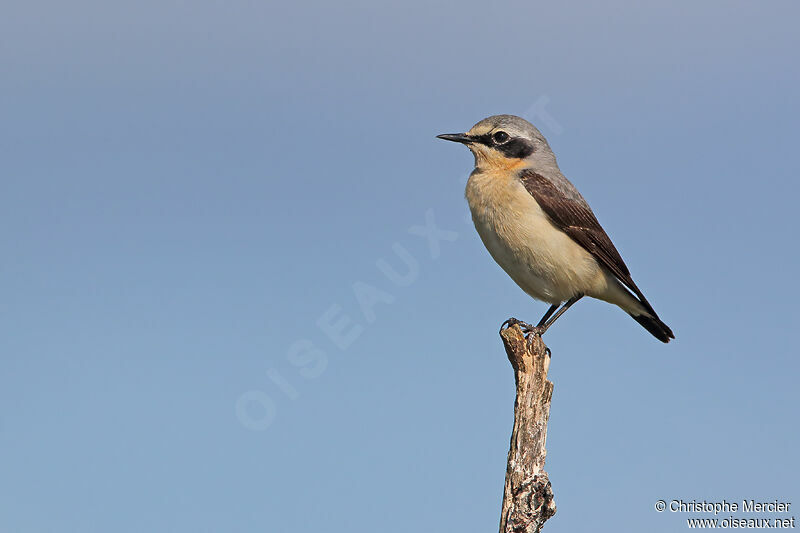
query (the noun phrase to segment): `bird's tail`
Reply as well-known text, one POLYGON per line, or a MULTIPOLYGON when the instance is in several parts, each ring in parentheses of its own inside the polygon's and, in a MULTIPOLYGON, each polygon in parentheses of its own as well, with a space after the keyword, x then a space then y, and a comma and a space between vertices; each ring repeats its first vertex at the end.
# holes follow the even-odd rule
POLYGON ((636 315, 629 313, 631 317, 635 320, 660 341, 667 343, 675 337, 671 329, 662 321, 656 316, 649 316, 645 314, 640 314, 636 315))

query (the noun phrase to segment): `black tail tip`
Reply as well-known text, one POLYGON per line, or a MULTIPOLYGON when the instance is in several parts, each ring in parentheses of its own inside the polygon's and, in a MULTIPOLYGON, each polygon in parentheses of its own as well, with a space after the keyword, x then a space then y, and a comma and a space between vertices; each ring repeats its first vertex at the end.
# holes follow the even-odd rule
POLYGON ((633 319, 637 321, 641 325, 656 338, 662 342, 667 343, 675 337, 671 329, 666 324, 656 317, 654 318, 648 317, 644 315, 631 315, 633 319))

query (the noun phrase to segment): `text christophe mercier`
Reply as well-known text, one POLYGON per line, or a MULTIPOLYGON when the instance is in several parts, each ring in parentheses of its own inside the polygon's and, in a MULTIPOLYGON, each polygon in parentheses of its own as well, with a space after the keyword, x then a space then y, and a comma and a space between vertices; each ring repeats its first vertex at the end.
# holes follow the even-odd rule
POLYGON ((761 502, 754 500, 742 500, 741 504, 737 502, 730 502, 726 500, 718 501, 695 500, 689 501, 685 501, 681 499, 674 499, 668 502, 664 500, 658 500, 655 505, 656 511, 662 512, 667 510, 674 513, 712 513, 716 515, 722 513, 735 513, 739 512, 764 513, 786 513, 790 511, 791 502, 781 501, 776 500, 765 502, 761 502))
POLYGON ((769 502, 760 502, 753 500, 742 500, 741 504, 724 500, 717 502, 699 501, 693 500, 688 502, 680 499, 676 499, 669 502, 669 511, 674 512, 697 513, 712 513, 716 514, 723 513, 750 512, 761 513, 788 513, 792 502, 782 502, 777 500, 769 502))

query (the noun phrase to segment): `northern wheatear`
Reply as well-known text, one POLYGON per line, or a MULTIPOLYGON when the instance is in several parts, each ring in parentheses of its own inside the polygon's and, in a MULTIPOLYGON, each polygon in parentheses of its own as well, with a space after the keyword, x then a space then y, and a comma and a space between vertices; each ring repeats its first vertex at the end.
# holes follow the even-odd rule
POLYGON ((666 343, 675 335, 658 316, 632 278, 623 260, 587 203, 571 182, 564 177, 544 136, 529 122, 514 115, 498 115, 481 120, 466 133, 438 135, 438 138, 465 144, 475 156, 475 167, 467 181, 466 196, 475 226, 484 244, 494 259, 527 295, 552 304, 536 327, 511 318, 526 331, 541 335, 572 305, 584 296, 590 296, 619 306, 659 340, 666 343))

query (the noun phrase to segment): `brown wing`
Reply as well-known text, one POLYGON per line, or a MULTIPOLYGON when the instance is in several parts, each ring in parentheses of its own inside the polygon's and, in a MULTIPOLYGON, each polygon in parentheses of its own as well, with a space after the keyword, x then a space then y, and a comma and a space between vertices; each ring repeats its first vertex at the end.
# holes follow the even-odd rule
POLYGON ((656 316, 655 312, 633 280, 628 269, 619 253, 589 207, 584 202, 568 198, 553 185, 551 181, 532 171, 527 170, 522 172, 520 178, 527 191, 532 195, 554 224, 585 249, 637 296, 650 313, 656 316))

